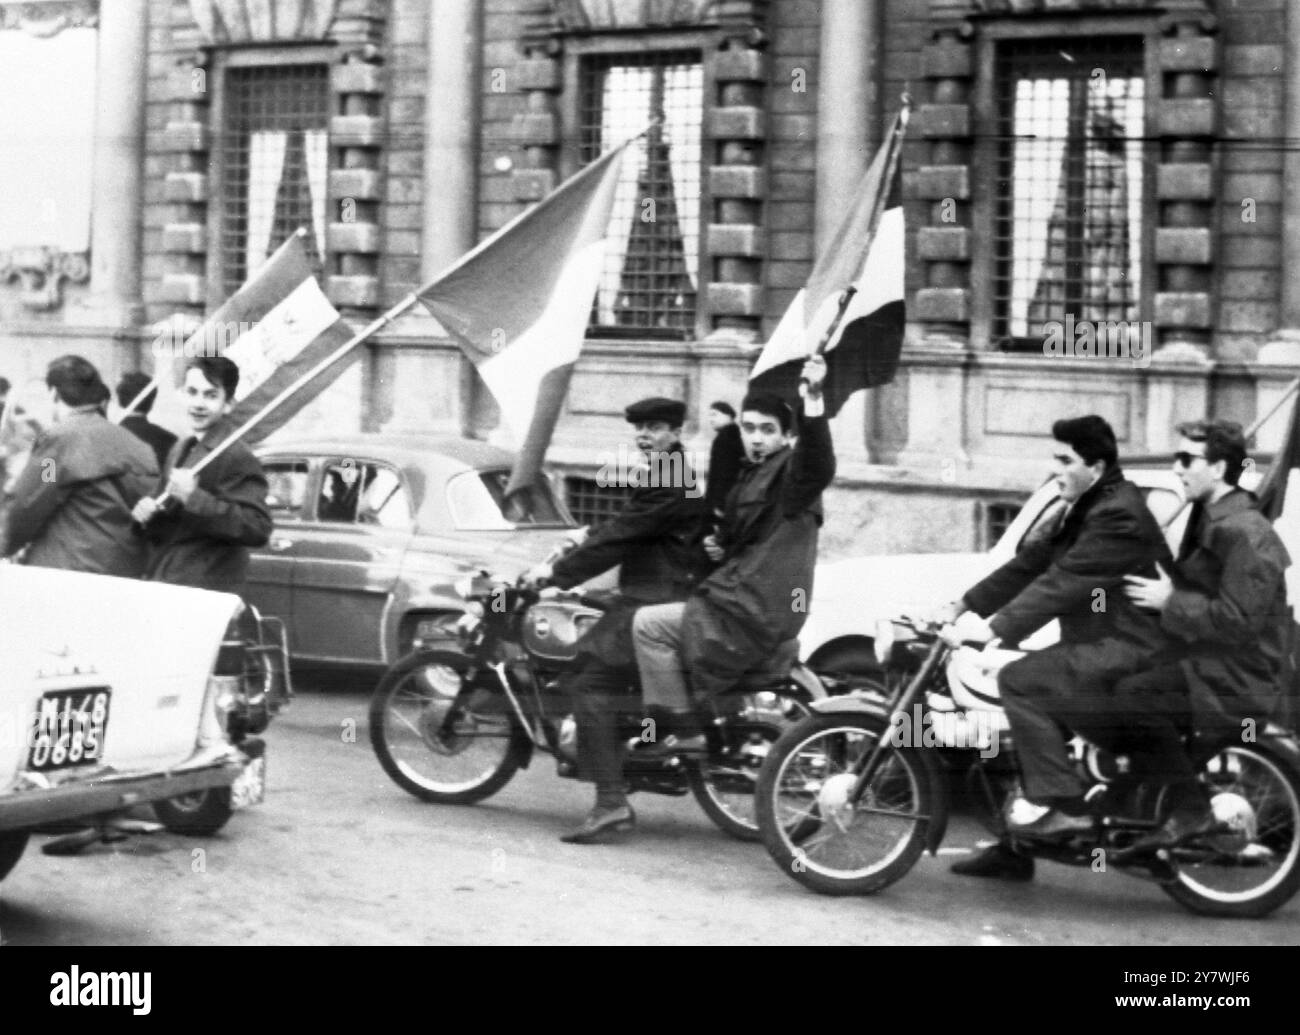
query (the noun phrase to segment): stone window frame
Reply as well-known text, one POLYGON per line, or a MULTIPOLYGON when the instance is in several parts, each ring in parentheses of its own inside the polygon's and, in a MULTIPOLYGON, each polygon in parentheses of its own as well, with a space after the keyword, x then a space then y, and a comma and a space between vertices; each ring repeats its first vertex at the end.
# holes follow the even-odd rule
MULTIPOLYGON (((209 48, 209 80, 212 86, 208 124, 215 143, 211 153, 209 199, 207 218, 208 248, 206 258, 205 294, 207 311, 214 311, 230 296, 225 287, 222 248, 224 214, 221 210, 224 164, 220 138, 226 127, 226 71, 233 68, 262 68, 279 69, 293 65, 325 65, 328 80, 332 78, 333 66, 340 60, 341 52, 338 46, 327 41, 299 45, 217 45, 209 48)), ((334 253, 327 236, 318 244, 322 249, 321 282, 327 282, 333 267, 334 253)), ((327 180, 338 167, 338 147, 331 132, 327 145, 327 180)), ((335 200, 327 187, 326 210, 326 227, 333 222, 335 200)), ((331 86, 327 88, 330 117, 334 114, 338 96, 331 86)))
POLYGON ((717 108, 716 60, 724 35, 710 26, 683 30, 640 30, 625 32, 601 32, 565 36, 561 76, 565 87, 559 99, 560 144, 558 158, 558 175, 561 182, 582 169, 579 135, 582 104, 582 61, 590 56, 699 51, 703 70, 697 292, 694 324, 683 339, 675 335, 660 335, 652 328, 637 328, 636 333, 614 337, 599 333, 599 327, 588 328, 587 341, 626 341, 638 338, 676 343, 703 340, 711 331, 708 285, 713 279, 713 256, 709 247, 709 228, 714 201, 709 181, 716 141, 711 130, 711 112, 717 108))
MULTIPOLYGON (((1157 204, 1156 178, 1160 160, 1156 108, 1162 95, 1159 57, 1161 36, 1158 13, 1135 13, 1121 16, 1070 16, 1016 20, 980 20, 974 41, 974 80, 972 90, 972 130, 975 138, 971 156, 971 231, 973 239, 993 242, 996 224, 998 159, 996 78, 999 49, 1016 43, 1074 37, 1094 39, 1141 36, 1143 43, 1144 99, 1143 212, 1154 212, 1157 204)), ((995 322, 994 257, 990 248, 973 249, 970 268, 971 304, 970 342, 978 352, 996 352, 992 334, 995 322)), ((1156 219, 1144 219, 1142 226, 1141 247, 1142 279, 1138 303, 1138 320, 1153 320, 1159 267, 1156 255, 1156 219)), ((1015 351, 1010 355, 1033 356, 1031 351, 1015 351)))

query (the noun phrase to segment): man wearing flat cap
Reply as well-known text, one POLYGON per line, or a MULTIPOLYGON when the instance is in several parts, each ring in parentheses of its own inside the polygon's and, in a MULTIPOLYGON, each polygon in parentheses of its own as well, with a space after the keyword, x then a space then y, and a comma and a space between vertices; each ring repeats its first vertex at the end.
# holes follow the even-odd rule
POLYGON ((583 776, 596 784, 596 805, 581 827, 562 839, 571 843, 591 843, 632 827, 635 821, 622 776, 623 760, 618 728, 619 714, 641 715, 640 695, 631 692, 637 677, 631 638, 632 617, 637 607, 685 599, 712 566, 703 547, 709 512, 679 437, 687 410, 684 402, 655 396, 629 405, 624 414, 634 429, 636 447, 649 467, 630 478, 634 489, 620 513, 595 528, 582 544, 552 564, 537 565, 524 578, 534 584, 545 581, 562 588, 575 587, 620 564, 619 600, 580 641, 582 666, 568 681, 578 724, 579 766, 583 776))

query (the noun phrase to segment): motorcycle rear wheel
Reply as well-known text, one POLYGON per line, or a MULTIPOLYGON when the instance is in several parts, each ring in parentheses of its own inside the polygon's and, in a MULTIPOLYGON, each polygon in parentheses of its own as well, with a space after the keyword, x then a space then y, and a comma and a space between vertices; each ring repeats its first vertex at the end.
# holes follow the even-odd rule
POLYGON ((888 728, 885 718, 842 713, 812 715, 786 730, 771 749, 759 777, 756 804, 761 835, 769 855, 783 872, 812 891, 830 895, 862 895, 876 892, 900 879, 911 869, 925 848, 935 792, 926 768, 914 748, 889 748, 859 801, 850 807, 845 799, 853 784, 852 765, 873 748, 888 728), (813 831, 804 833, 807 823, 815 823, 813 831))
POLYGON ((480 681, 495 678, 485 669, 471 682, 467 673, 475 666, 469 657, 457 651, 421 650, 404 657, 384 674, 370 701, 369 728, 372 747, 384 771, 404 790, 423 801, 441 804, 472 804, 491 796, 508 782, 527 758, 532 743, 500 693, 496 698, 503 706, 489 714, 472 712, 467 703, 480 681))
POLYGON ((1217 917, 1258 918, 1268 915, 1291 899, 1300 888, 1300 770, 1291 758, 1260 743, 1228 746, 1204 765, 1201 777, 1211 795, 1217 816, 1228 819, 1233 831, 1193 842, 1173 850, 1177 879, 1161 885, 1165 893, 1194 913, 1217 917))
MULTIPOLYGON (((724 732, 732 746, 725 764, 714 758, 704 759, 689 765, 688 778, 693 795, 703 811, 721 830, 740 841, 758 842, 761 838, 754 805, 758 774, 772 745, 790 724, 808 714, 806 690, 796 682, 784 691, 741 695, 744 702, 735 718, 729 720, 724 732)), ((790 832, 796 841, 817 827, 817 823, 805 821, 802 828, 790 832)))

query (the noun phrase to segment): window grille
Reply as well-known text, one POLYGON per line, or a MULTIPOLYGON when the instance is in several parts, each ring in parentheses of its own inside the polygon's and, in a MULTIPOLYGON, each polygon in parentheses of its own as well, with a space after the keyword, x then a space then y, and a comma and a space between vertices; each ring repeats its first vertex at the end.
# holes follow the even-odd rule
POLYGON ((990 549, 1000 541, 1023 507, 1020 503, 994 502, 987 504, 985 511, 985 534, 984 549, 990 549))
POLYGON ((592 328, 602 334, 623 333, 683 338, 693 331, 699 280, 703 97, 703 68, 699 52, 677 51, 632 55, 591 55, 581 60, 580 149, 584 164, 650 126, 645 136, 633 144, 623 165, 610 226, 610 241, 592 316, 592 328))
POLYGON ((601 486, 596 480, 577 476, 565 477, 565 490, 568 506, 575 520, 581 525, 595 525, 617 515, 632 492, 632 487, 619 485, 601 486))
POLYGON ((299 227, 306 229, 305 247, 316 274, 322 271, 325 235, 329 102, 328 67, 323 64, 289 64, 270 67, 235 67, 226 70, 224 101, 225 112, 221 156, 221 283, 227 297, 299 227))
POLYGON ((1004 349, 1042 349, 1044 322, 1066 320, 1137 321, 1142 281, 1142 228, 1144 108, 1143 48, 1141 39, 1117 38, 1103 42, 1043 41, 1004 48, 999 55, 995 85, 998 126, 997 195, 994 241, 994 340, 1004 349))

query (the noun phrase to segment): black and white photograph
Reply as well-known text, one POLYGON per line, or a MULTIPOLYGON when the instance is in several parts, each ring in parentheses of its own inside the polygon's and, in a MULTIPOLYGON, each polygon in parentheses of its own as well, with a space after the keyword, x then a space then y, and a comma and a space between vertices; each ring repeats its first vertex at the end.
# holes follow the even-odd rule
POLYGON ((944 947, 943 963, 1000 971, 987 949, 1086 948, 1107 960, 1083 1007, 1228 1011, 1281 1001, 1255 964, 1300 939, 1300 0, 0 0, 0 945, 39 963, 25 1000, 140 1015, 182 989, 172 947, 944 947))

